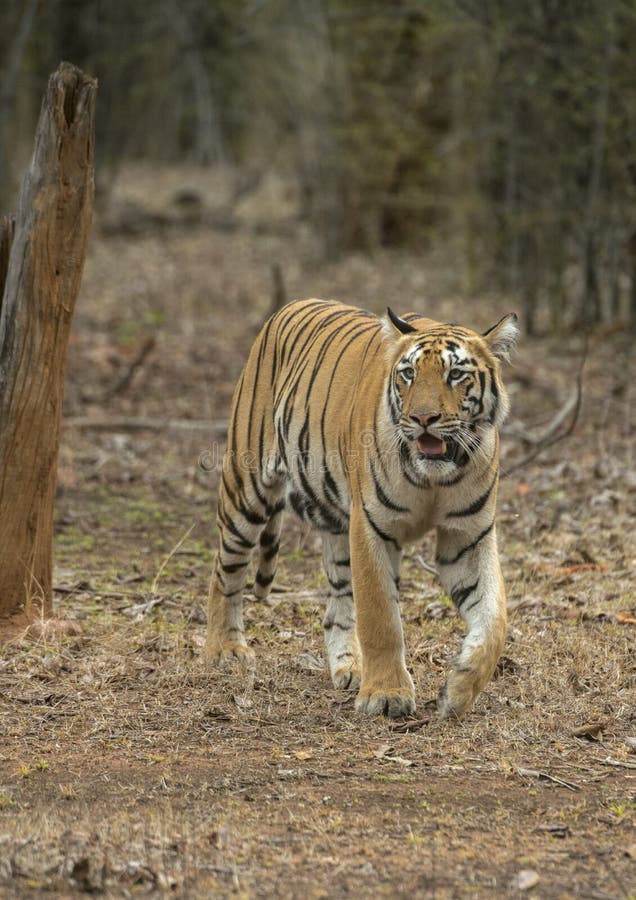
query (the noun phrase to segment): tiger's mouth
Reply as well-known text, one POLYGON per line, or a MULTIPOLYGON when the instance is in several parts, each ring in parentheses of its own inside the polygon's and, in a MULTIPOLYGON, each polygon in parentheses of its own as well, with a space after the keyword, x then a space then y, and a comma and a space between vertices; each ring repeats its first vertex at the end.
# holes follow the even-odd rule
POLYGON ((419 455, 424 458, 429 460, 457 462, 461 452, 460 446, 451 438, 441 439, 427 432, 423 432, 416 440, 417 447, 419 455))

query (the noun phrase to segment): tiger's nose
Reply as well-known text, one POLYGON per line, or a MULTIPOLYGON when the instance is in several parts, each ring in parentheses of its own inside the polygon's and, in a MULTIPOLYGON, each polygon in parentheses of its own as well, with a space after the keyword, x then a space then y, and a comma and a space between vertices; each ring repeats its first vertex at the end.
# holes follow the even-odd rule
POLYGON ((440 419, 441 415, 440 413, 423 412, 425 413, 411 413, 411 418, 423 427, 427 428, 440 419))

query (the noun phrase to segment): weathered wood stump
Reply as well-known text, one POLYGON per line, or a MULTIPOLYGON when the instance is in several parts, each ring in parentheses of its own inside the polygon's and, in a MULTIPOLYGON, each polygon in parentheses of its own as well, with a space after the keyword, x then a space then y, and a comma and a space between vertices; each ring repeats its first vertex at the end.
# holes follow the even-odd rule
POLYGON ((52 600, 52 545, 53 511, 66 354, 71 322, 83 271, 93 207, 93 154, 96 81, 65 62, 49 78, 36 133, 33 157, 23 183, 15 219, 4 218, 0 232, 0 618, 22 613, 28 618, 50 616, 52 600))

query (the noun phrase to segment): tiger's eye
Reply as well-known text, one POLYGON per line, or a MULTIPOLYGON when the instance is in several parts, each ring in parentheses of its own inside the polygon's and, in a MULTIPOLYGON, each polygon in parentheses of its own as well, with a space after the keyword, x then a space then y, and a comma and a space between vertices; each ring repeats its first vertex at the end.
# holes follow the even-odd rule
POLYGON ((461 369, 456 368, 452 368, 449 373, 449 380, 457 380, 462 377, 463 373, 461 369))
POLYGON ((415 377, 415 371, 412 366, 408 366, 402 369, 402 374, 404 378, 410 381, 415 377))

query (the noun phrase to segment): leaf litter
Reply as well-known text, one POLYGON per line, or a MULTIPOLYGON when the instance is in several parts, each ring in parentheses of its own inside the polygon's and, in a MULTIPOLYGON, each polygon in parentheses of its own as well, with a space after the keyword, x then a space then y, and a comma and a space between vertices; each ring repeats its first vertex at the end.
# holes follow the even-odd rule
MULTIPOLYGON (((358 718, 350 695, 332 690, 326 670, 321 625, 326 593, 317 537, 288 518, 283 529, 278 585, 272 604, 247 602, 244 619, 257 659, 252 683, 203 666, 204 610, 215 536, 212 524, 224 424, 241 365, 270 302, 262 280, 273 259, 292 260, 286 270, 289 296, 336 296, 382 312, 389 296, 421 308, 422 260, 380 252, 372 262, 357 256, 314 267, 311 242, 296 222, 277 230, 218 233, 196 228, 167 235, 108 236, 95 229, 69 362, 65 407, 67 421, 107 416, 137 424, 130 432, 69 426, 63 431, 56 512, 57 614, 82 632, 52 626, 9 635, 0 658, 0 892, 37 896, 81 890, 111 894, 168 891, 184 896, 376 896, 384 892, 439 898, 504 895, 512 889, 533 892, 531 871, 556 896, 620 896, 633 871, 633 769, 636 675, 633 650, 636 481, 632 480, 634 387, 615 393, 629 363, 630 341, 620 333, 592 338, 584 378, 584 402, 573 434, 501 481, 498 531, 509 604, 510 636, 498 672, 464 721, 440 723, 427 699, 438 692, 465 631, 436 578, 432 537, 404 559, 401 603, 408 663, 416 685, 418 711, 403 723, 358 718), (112 358, 134 360, 154 336, 154 348, 124 385, 112 358), (198 427, 138 428, 167 419, 198 427), (155 596, 162 601, 126 616, 123 607, 146 606, 155 596)), ((539 434, 568 401, 581 348, 577 333, 559 340, 524 341, 507 378, 519 433, 539 434)), ((428 314, 484 328, 500 314, 501 299, 487 296, 465 306, 440 272, 427 272, 428 314)), ((141 167, 119 176, 116 191, 154 192, 158 175, 141 167)), ((503 470, 524 459, 524 444, 507 432, 503 439, 503 470)), ((217 178, 210 168, 196 178, 217 178)))

